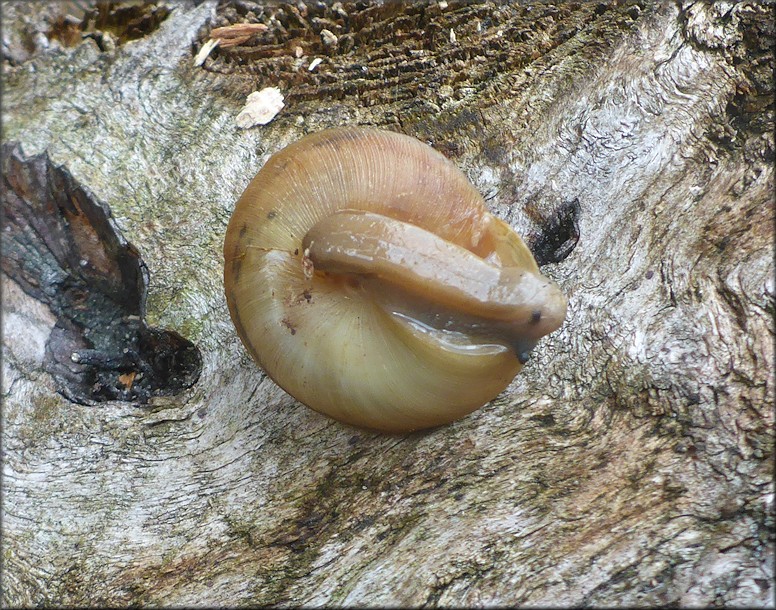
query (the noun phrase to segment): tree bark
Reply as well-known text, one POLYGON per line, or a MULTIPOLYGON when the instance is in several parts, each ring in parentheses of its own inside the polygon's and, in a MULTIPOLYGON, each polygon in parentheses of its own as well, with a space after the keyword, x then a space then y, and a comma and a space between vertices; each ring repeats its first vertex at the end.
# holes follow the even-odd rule
MULTIPOLYGON (((197 346, 202 371, 180 387, 107 397, 67 391, 72 380, 46 364, 63 332, 89 323, 73 317, 61 282, 48 294, 10 253, 35 231, 3 235, 3 605, 289 605, 378 606, 602 605, 773 606, 774 197, 773 4, 756 2, 448 3, 312 5, 165 3, 122 16, 120 5, 76 25, 60 18, 64 3, 28 10, 23 3, 3 5, 3 121, 5 142, 19 142, 18 164, 5 148, 4 177, 19 203, 36 206, 33 164, 105 211, 95 226, 116 226, 115 255, 130 242, 147 268, 147 283, 133 292, 144 320, 132 332, 168 332, 197 346), (429 431, 393 437, 347 427, 296 403, 255 366, 237 339, 223 297, 221 245, 234 202, 269 155, 307 132, 344 124, 367 124, 397 130, 430 142, 466 172, 494 213, 517 228, 570 299, 569 315, 561 330, 542 341, 521 373, 499 398, 461 421, 429 431), (234 125, 246 94, 266 86, 280 87, 287 105, 269 125, 243 131, 234 125), (212 27, 263 21, 269 30, 242 44, 214 50, 201 67, 192 62, 212 27)), ((18 217, 8 190, 4 195, 4 229, 18 217)), ((48 268, 78 275, 54 255, 48 268)), ((72 230, 71 219, 46 225, 72 230)), ((29 226, 43 213, 31 206, 29 226)))

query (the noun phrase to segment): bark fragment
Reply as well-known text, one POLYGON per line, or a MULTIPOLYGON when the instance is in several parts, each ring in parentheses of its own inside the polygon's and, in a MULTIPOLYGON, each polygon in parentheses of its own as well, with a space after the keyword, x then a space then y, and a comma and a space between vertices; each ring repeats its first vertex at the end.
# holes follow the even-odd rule
POLYGON ((47 341, 44 368, 53 376, 61 393, 74 402, 90 404, 107 400, 146 402, 151 396, 175 394, 196 383, 201 367, 201 359, 197 347, 177 333, 148 327, 144 319, 148 272, 136 248, 125 240, 112 218, 109 209, 73 179, 67 169, 53 165, 45 154, 26 158, 18 145, 6 144, 3 148, 3 214, 5 221, 2 270, 29 295, 49 307, 58 320, 47 341))

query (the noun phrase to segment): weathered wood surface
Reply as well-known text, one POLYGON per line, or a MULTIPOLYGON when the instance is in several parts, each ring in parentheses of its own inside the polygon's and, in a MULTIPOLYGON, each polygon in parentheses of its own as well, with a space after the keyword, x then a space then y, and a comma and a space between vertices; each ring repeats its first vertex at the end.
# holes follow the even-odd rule
POLYGON ((313 22, 299 32, 266 14, 271 40, 214 52, 201 69, 191 61, 210 28, 245 18, 206 2, 173 4, 157 28, 129 42, 95 34, 73 47, 61 48, 40 29, 55 7, 32 14, 19 4, 4 4, 3 138, 20 142, 26 155, 45 152, 109 206, 125 237, 136 246, 149 269, 148 322, 180 333, 200 347, 202 376, 190 390, 140 405, 115 401, 83 406, 62 397, 42 363, 56 315, 5 275, 3 285, 3 485, 2 600, 4 605, 572 605, 773 605, 773 402, 774 398, 773 123, 773 4, 679 3, 478 5, 408 4, 404 12, 377 6, 313 22), (296 403, 252 364, 234 333, 221 291, 222 238, 234 201, 269 154, 303 133, 340 124, 373 124, 403 131, 434 144, 465 170, 496 212, 540 246, 561 211, 578 198, 578 243, 566 260, 543 267, 571 298, 564 328, 541 343, 527 367, 500 398, 462 421, 429 432, 393 437, 347 428, 296 403), (245 92, 270 85, 282 87, 288 104, 271 125, 244 131, 233 125, 245 92), (339 38, 336 51, 315 38, 328 25, 339 38), (306 68, 316 54, 325 59, 313 73, 306 68))

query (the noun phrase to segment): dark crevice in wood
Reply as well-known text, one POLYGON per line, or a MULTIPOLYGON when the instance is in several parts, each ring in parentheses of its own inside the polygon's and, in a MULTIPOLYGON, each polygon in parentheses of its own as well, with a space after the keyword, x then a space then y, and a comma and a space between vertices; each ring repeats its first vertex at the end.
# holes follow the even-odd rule
POLYGON ((122 236, 107 206, 100 202, 63 167, 53 165, 46 154, 26 158, 18 145, 6 143, 2 149, 3 201, 3 245, 2 270, 30 296, 46 305, 58 319, 47 341, 44 367, 53 377, 60 392, 70 400, 83 404, 92 404, 107 400, 119 400, 146 403, 152 396, 176 394, 196 383, 201 369, 201 356, 196 346, 175 332, 151 328, 145 322, 145 305, 149 275, 137 249, 122 236))
POLYGON ((51 2, 5 2, 3 8, 14 15, 9 22, 15 24, 3 32, 2 51, 2 61, 4 66, 11 68, 19 66, 41 54, 58 51, 65 47, 76 47, 88 39, 93 40, 101 52, 111 52, 119 45, 148 36, 156 31, 176 6, 180 6, 183 2, 171 2, 163 0, 120 0, 116 1, 96 0, 70 0, 51 2))
POLYGON ((94 7, 84 11, 76 11, 79 15, 64 15, 55 20, 48 34, 49 38, 59 39, 65 46, 75 46, 85 37, 94 38, 101 50, 105 50, 101 38, 108 32, 118 44, 142 38, 154 32, 170 14, 170 8, 161 3, 154 1, 135 2, 131 1, 98 1, 94 7))
POLYGON ((541 266, 552 263, 559 263, 566 259, 572 252, 578 243, 580 236, 579 222, 580 206, 579 200, 575 198, 574 200, 561 203, 550 218, 542 219, 539 224, 538 231, 528 238, 528 244, 537 262, 541 266))

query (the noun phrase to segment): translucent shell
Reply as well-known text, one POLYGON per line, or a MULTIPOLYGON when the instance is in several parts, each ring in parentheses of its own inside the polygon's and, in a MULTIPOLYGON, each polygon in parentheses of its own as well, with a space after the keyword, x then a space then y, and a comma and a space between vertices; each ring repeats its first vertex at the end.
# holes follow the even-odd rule
POLYGON ((307 406, 348 424, 391 432, 400 432, 436 426, 456 420, 488 402, 507 386, 538 339, 562 325, 567 302, 556 285, 540 274, 531 253, 511 228, 488 212, 480 195, 452 163, 424 143, 405 135, 368 128, 341 128, 309 135, 272 156, 241 195, 229 224, 224 247, 226 299, 239 336, 256 361, 276 383, 307 406))

